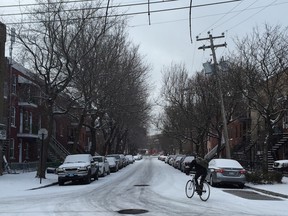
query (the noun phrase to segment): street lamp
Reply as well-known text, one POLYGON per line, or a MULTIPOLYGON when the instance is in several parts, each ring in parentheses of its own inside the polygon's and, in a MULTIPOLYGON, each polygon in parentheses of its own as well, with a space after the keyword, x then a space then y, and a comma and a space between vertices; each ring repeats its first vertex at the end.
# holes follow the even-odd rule
POLYGON ((44 128, 40 128, 42 129, 39 129, 38 133, 38 137, 41 141, 40 156, 39 161, 40 159, 39 165, 40 163, 40 169, 39 167, 40 173, 40 185, 42 182, 42 177, 43 161, 43 144, 45 143, 43 143, 45 139, 46 139, 48 135, 48 131, 44 128))

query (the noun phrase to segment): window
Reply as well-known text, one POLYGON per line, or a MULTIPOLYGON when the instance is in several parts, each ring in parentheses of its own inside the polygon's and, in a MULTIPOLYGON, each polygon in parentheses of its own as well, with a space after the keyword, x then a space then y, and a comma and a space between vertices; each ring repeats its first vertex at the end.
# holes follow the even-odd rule
POLYGON ((8 91, 9 93, 8 88, 8 83, 6 82, 4 82, 4 98, 7 99, 8 97, 8 93, 9 95, 8 91))
POLYGON ((16 120, 15 122, 16 117, 15 119, 16 115, 16 111, 15 107, 11 107, 11 126, 15 126, 16 124, 16 120))
POLYGON ((12 85, 11 89, 11 93, 17 94, 16 93, 16 88, 17 80, 17 76, 15 75, 13 75, 12 85))
POLYGON ((24 123, 24 130, 29 131, 29 113, 30 112, 26 111, 24 113, 24 119, 23 117, 24 123))
POLYGON ((15 158, 14 155, 15 157, 14 152, 15 145, 13 137, 11 140, 10 138, 10 150, 9 155, 10 153, 10 158, 15 158))
POLYGON ((25 146, 25 158, 26 160, 29 159, 29 143, 27 142, 25 146))

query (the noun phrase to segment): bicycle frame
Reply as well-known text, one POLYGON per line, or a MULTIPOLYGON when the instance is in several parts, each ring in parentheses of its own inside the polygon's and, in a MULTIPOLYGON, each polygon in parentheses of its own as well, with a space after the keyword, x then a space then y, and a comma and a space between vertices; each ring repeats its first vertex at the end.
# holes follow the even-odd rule
POLYGON ((191 179, 187 181, 185 188, 185 192, 187 197, 190 198, 192 198, 196 190, 199 196, 202 201, 207 201, 209 199, 210 195, 210 188, 209 184, 205 181, 203 182, 202 191, 197 190, 196 185, 196 184, 195 173, 191 174, 190 173, 191 179))

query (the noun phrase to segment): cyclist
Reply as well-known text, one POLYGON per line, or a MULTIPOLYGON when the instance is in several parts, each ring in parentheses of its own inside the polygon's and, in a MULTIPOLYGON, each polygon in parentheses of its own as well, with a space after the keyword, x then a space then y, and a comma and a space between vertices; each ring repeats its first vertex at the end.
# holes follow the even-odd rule
POLYGON ((202 195, 203 183, 207 175, 208 163, 208 161, 207 160, 202 158, 198 156, 196 156, 192 161, 190 164, 189 168, 186 172, 186 175, 190 175, 189 174, 195 166, 196 175, 195 173, 196 186, 196 190, 199 195, 202 195), (198 178, 201 177, 200 180, 200 186, 198 183, 198 178))

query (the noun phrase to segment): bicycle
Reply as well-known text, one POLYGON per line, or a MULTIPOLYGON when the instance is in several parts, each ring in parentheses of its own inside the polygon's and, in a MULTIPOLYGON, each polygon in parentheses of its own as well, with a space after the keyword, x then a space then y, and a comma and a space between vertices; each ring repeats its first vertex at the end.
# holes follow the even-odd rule
MULTIPOLYGON (((197 191, 196 185, 195 174, 188 174, 193 177, 191 179, 187 181, 185 189, 186 194, 187 198, 192 198, 195 192, 196 191, 197 191)), ((198 193, 199 196, 202 201, 207 201, 209 199, 210 195, 210 187, 206 180, 203 183, 202 193, 200 194, 198 193)))

